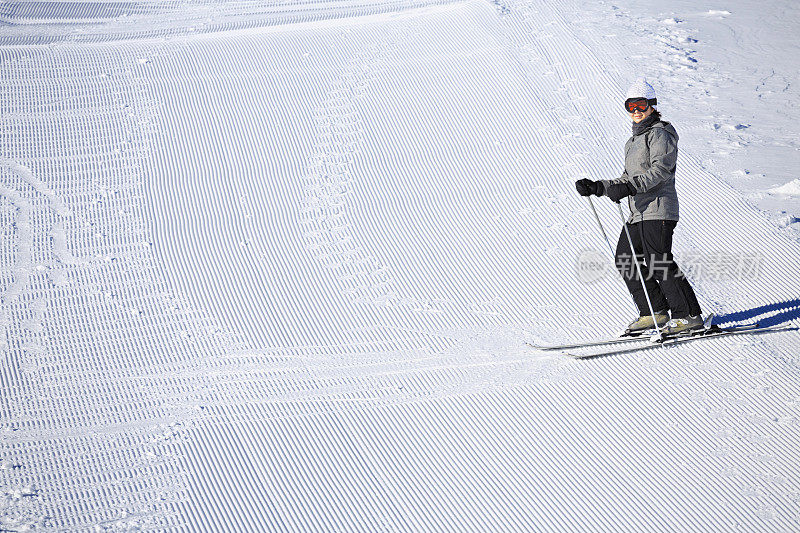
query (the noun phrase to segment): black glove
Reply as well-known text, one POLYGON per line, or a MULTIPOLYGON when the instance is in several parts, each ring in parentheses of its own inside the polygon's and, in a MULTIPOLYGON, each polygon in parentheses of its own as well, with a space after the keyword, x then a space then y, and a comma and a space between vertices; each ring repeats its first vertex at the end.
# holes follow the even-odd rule
POLYGON ((619 203, 621 199, 631 195, 635 195, 636 191, 632 184, 625 182, 610 184, 606 189, 605 194, 613 201, 619 203))
POLYGON ((603 193, 604 188, 602 183, 598 181, 594 181, 587 179, 576 180, 575 184, 577 192, 582 196, 588 196, 592 195, 601 196, 603 193))

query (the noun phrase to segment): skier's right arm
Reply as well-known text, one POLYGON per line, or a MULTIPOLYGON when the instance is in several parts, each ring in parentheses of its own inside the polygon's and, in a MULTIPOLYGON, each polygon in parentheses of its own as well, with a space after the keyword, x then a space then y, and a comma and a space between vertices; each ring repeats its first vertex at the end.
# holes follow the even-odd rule
POLYGON ((625 197, 636 194, 636 189, 626 170, 625 169, 619 179, 607 180, 599 180, 602 188, 602 194, 610 198, 613 202, 618 202, 625 197))
POLYGON ((623 171, 620 177, 615 179, 609 180, 600 180, 606 191, 610 185, 625 182, 631 183, 627 170, 623 170, 623 171))

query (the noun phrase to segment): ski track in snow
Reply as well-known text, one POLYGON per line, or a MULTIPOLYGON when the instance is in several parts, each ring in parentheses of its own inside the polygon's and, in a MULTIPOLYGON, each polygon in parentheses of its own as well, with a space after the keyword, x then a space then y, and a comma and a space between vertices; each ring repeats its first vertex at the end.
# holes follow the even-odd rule
MULTIPOLYGON (((607 135, 607 126, 620 118, 619 86, 593 44, 582 39, 563 15, 579 8, 574 2, 463 2, 426 5, 422 2, 299 4, 262 2, 110 4, 4 5, 0 11, 0 97, 4 135, 0 141, 0 334, 0 528, 8 530, 345 531, 790 531, 800 521, 798 333, 703 340, 683 347, 650 349, 637 354, 578 362, 526 349, 522 342, 565 340, 565 324, 573 325, 571 339, 609 333, 633 311, 620 281, 609 277, 587 286, 577 282, 573 267, 580 249, 604 249, 588 206, 573 191, 575 177, 617 175, 624 139, 607 135)), ((691 143, 681 143, 679 187, 704 193, 682 196, 677 255, 703 250, 763 255, 757 280, 696 279, 698 294, 707 312, 751 315, 797 325, 799 246, 694 157, 691 143)), ((610 202, 596 202, 607 229, 621 224, 610 202)))

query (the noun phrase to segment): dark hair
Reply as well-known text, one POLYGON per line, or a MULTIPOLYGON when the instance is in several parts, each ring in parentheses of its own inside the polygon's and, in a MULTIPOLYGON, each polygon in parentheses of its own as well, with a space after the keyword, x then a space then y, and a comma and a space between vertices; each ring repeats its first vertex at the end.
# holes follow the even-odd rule
POLYGON ((656 122, 662 120, 662 118, 660 112, 654 108, 653 107, 653 111, 652 116, 654 116, 656 122))

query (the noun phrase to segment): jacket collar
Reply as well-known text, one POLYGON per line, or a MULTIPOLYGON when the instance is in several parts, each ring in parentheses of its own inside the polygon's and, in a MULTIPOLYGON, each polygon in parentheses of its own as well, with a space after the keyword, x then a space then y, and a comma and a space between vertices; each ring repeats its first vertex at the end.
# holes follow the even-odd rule
POLYGON ((657 116, 655 113, 638 123, 632 123, 632 133, 635 137, 646 131, 655 124, 658 120, 657 116))

